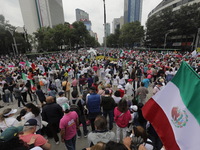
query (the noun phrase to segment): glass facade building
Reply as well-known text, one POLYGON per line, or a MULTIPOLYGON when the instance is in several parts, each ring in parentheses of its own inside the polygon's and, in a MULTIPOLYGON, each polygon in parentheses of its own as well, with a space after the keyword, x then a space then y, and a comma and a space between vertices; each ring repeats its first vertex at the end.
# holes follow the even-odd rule
POLYGON ((132 22, 137 21, 141 22, 142 8, 143 0, 124 0, 124 23, 128 23, 132 22))

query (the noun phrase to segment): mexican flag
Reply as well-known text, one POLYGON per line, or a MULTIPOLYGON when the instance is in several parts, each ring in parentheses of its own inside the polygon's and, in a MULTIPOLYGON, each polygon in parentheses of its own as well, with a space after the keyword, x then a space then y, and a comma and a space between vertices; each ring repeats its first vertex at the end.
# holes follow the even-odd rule
POLYGON ((171 81, 160 91, 155 95, 146 103, 142 109, 143 116, 151 123, 161 139, 166 149, 167 150, 200 150, 200 77, 186 62, 182 62, 181 66, 177 73, 171 81))
POLYGON ((123 57, 124 53, 124 51, 125 50, 121 49, 119 55, 121 57, 123 57))

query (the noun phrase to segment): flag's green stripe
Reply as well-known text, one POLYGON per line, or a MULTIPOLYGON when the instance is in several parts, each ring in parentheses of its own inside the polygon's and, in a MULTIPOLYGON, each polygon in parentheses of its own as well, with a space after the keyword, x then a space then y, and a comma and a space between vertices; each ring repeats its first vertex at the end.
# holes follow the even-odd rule
POLYGON ((22 78, 23 80, 27 80, 26 76, 23 72, 22 74, 22 78))
POLYGON ((193 115, 197 120, 200 125, 200 77, 186 62, 182 62, 181 66, 177 73, 172 80, 173 83, 179 88, 180 92, 180 94, 184 103, 187 108, 193 115))

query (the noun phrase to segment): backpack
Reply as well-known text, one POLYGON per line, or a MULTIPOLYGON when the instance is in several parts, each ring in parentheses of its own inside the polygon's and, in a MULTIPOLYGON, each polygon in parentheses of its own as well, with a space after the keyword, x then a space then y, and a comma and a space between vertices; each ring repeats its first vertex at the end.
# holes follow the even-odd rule
POLYGON ((78 105, 78 103, 80 100, 81 99, 76 99, 76 101, 74 104, 70 98, 70 105, 71 103, 70 107, 70 111, 75 111, 78 115, 79 117, 81 114, 81 113, 80 109, 78 105))

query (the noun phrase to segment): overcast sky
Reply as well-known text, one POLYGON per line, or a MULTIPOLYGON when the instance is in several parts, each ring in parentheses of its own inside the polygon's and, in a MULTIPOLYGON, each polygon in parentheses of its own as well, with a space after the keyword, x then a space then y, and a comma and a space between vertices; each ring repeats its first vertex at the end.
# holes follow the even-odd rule
MULTIPOLYGON (((89 13, 89 17, 92 23, 92 30, 98 34, 98 38, 100 43, 102 43, 103 39, 104 32, 103 23, 104 20, 103 15, 103 0, 63 0, 63 5, 65 20, 66 22, 73 23, 76 19, 75 13, 75 9, 78 8, 83 10, 89 13)), ((0 0, 0 14, 2 14, 5 16, 6 20, 9 20, 9 23, 15 26, 24 26, 22 17, 18 0, 0 0)), ((123 15, 124 7, 124 0, 105 0, 106 2, 107 22, 111 24, 111 33, 112 31, 112 23, 114 18, 118 18, 123 15)), ((145 25, 147 18, 148 13, 158 5, 162 0, 143 0, 142 21, 142 25, 145 25)))

